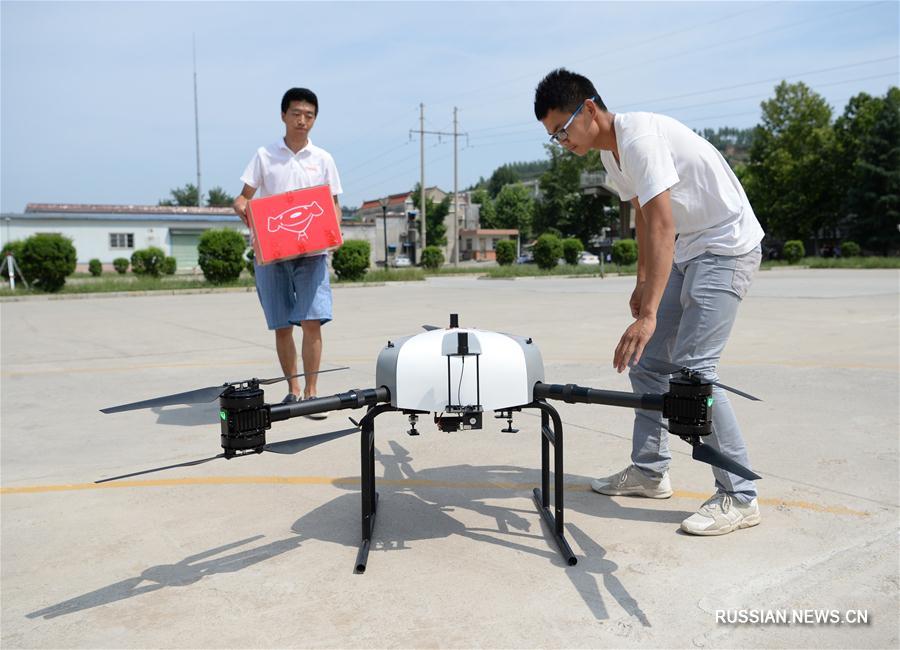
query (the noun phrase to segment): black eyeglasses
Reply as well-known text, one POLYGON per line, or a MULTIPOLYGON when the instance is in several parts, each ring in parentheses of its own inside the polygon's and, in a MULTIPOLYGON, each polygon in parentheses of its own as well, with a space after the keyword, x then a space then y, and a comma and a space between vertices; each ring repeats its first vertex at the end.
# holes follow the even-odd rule
MULTIPOLYGON (((582 103, 573 113, 563 126, 549 137, 550 141, 562 144, 568 140, 568 134, 567 130, 575 118, 581 111, 585 105, 583 101, 582 103)), ((591 97, 591 101, 596 101, 599 99, 596 95, 591 97)))

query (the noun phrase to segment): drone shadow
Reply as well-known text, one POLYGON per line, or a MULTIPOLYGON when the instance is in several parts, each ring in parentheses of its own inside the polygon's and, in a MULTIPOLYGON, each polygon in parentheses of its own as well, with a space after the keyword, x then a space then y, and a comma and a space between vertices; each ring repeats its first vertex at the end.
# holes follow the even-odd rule
POLYGON ((301 537, 293 536, 251 548, 247 548, 225 555, 219 555, 262 539, 263 535, 257 535, 189 556, 175 564, 162 564, 149 567, 138 575, 28 614, 27 619, 42 618, 49 619, 112 603, 169 587, 184 587, 195 583, 207 576, 238 571, 296 548, 301 544, 301 537))
MULTIPOLYGON (((568 567, 556 550, 552 535, 542 520, 534 527, 535 509, 502 507, 485 502, 508 496, 516 498, 530 497, 530 486, 540 486, 540 470, 501 465, 475 466, 466 464, 415 471, 409 451, 397 442, 389 440, 390 452, 382 452, 376 447, 376 460, 385 468, 378 490, 382 496, 371 552, 408 550, 410 541, 445 538, 454 535, 540 557, 563 569, 595 618, 602 621, 609 618, 604 592, 645 628, 652 624, 616 574, 619 566, 606 558, 606 550, 573 523, 566 524, 567 531, 582 552, 576 566, 568 567), (470 527, 449 514, 461 508, 494 520, 492 526, 470 527), (509 490, 508 485, 523 485, 522 490, 509 490)), ((210 575, 238 571, 300 547, 305 540, 325 541, 356 549, 359 543, 359 498, 358 478, 335 479, 334 485, 351 490, 312 510, 292 523, 290 536, 255 547, 246 546, 263 538, 261 534, 188 556, 176 564, 162 564, 149 567, 140 574, 25 615, 29 618, 54 618, 157 591, 167 587, 187 587, 210 575)), ((690 513, 620 506, 609 498, 572 498, 568 494, 567 509, 599 517, 675 524, 690 513)), ((289 454, 357 431, 350 429, 272 444, 270 450, 289 454)), ((566 475, 567 483, 588 481, 587 477, 566 475)))
POLYGON ((154 407, 150 409, 157 417, 157 424, 163 425, 188 427, 203 426, 208 426, 217 422, 219 408, 218 401, 213 402, 178 406, 177 408, 171 406, 161 407, 154 407))

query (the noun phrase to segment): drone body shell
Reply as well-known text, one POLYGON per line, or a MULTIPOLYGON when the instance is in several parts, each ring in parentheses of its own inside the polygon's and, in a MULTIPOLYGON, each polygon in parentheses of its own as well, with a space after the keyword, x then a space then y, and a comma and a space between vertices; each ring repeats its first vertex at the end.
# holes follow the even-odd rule
POLYGON ((461 407, 472 410, 492 411, 518 407, 533 402, 533 386, 544 379, 542 358, 538 347, 528 338, 470 328, 433 329, 392 341, 379 353, 376 371, 376 384, 390 389, 391 405, 397 408, 438 413, 457 410, 461 407), (468 354, 457 354, 457 342, 460 332, 468 335, 468 354))

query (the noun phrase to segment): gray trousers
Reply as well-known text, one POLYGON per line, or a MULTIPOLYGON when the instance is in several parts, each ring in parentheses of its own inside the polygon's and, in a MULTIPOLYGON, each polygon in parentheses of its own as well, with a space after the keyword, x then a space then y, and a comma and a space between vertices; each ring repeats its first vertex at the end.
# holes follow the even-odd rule
MULTIPOLYGON (((651 358, 656 358, 699 371, 705 379, 718 380, 717 367, 735 320, 739 304, 747 292, 761 261, 761 248, 757 248, 747 254, 733 257, 705 253, 685 262, 674 264, 658 310, 656 330, 644 351, 640 363, 630 369, 630 378, 634 391, 640 393, 664 393, 668 391, 668 375, 655 372, 651 358)), ((636 417, 633 430, 632 462, 647 476, 658 478, 667 470, 671 459, 667 432, 659 426, 662 420, 660 412, 641 410, 642 414, 651 418, 636 417)), ((714 401, 711 434, 702 440, 746 467, 750 467, 746 446, 727 394, 722 388, 713 387, 714 401)), ((718 468, 713 468, 716 490, 731 494, 742 503, 750 502, 757 494, 754 483, 718 468)))

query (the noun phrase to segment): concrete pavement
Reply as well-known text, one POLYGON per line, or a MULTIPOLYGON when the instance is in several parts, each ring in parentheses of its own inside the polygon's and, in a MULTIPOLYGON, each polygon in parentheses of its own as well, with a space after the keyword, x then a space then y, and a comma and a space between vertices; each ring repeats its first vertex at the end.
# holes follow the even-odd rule
MULTIPOLYGON (((788 269, 761 272, 746 299, 719 371, 723 381, 763 397, 762 404, 733 398, 760 481, 762 525, 719 538, 695 538, 678 533, 678 525, 713 491, 710 467, 691 461, 689 445, 673 440, 673 498, 664 501, 601 497, 588 490, 589 478, 619 470, 629 461, 631 413, 623 409, 558 403, 566 431, 566 535, 580 562, 569 568, 561 560, 530 498, 530 488, 540 484, 539 418, 524 412, 516 421, 520 434, 502 434, 493 419, 480 431, 444 434, 423 418, 420 437, 409 438, 401 415, 380 416, 376 432, 379 513, 367 573, 352 574, 359 534, 358 439, 354 433, 301 450, 302 444, 283 444, 281 453, 203 462, 96 486, 96 479, 213 457, 219 452, 216 404, 101 415, 102 407, 248 377, 279 375, 272 342, 253 292, 2 302, 2 431, 0 435, 0 579, 3 648, 111 647, 898 647, 898 468, 898 272, 788 269), (734 617, 797 615, 813 621, 759 624, 717 621, 717 612, 734 617), (838 611, 842 623, 814 623, 815 616, 838 611), (846 616, 864 610, 868 624, 853 625, 846 616)), ((351 370, 321 376, 320 394, 373 386, 375 357, 388 338, 416 332, 422 323, 444 324, 453 311, 464 325, 532 336, 543 353, 547 381, 630 391, 627 378, 611 369, 612 351, 629 320, 626 304, 633 278, 487 280, 441 277, 424 282, 335 288, 335 321, 325 327, 325 367, 349 365, 351 370)), ((274 424, 269 442, 347 429, 360 411, 334 413, 324 423, 300 419, 274 424)), ((285 391, 280 384, 267 392, 268 401, 279 401, 285 391)))

